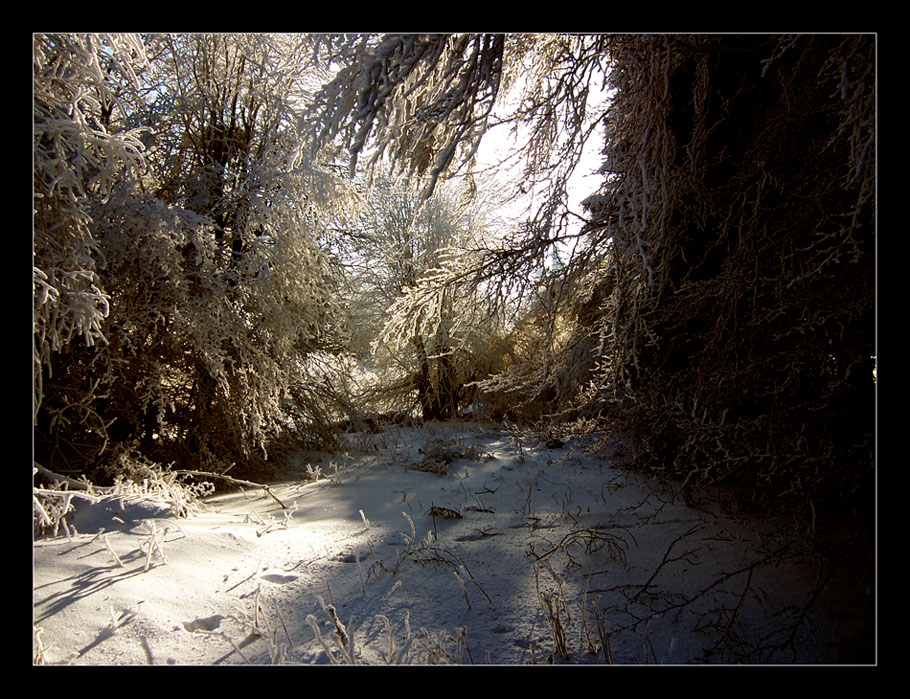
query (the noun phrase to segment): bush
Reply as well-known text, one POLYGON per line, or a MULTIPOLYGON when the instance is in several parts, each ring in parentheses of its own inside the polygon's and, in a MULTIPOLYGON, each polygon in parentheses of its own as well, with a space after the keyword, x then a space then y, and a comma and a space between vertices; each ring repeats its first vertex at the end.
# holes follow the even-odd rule
POLYGON ((670 476, 711 482, 733 480, 747 485, 752 499, 795 493, 818 499, 842 499, 870 479, 874 452, 874 83, 874 36, 624 36, 615 42, 613 80, 617 93, 608 127, 608 164, 615 173, 603 195, 597 234, 614 242, 616 288, 600 311, 614 328, 611 363, 598 377, 599 391, 586 407, 635 439, 637 466, 670 476))

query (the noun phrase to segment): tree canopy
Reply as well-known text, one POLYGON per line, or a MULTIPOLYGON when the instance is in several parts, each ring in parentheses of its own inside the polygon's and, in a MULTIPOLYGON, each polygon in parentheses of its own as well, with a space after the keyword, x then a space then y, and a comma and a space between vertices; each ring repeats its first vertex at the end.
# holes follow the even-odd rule
POLYGON ((412 409, 426 419, 446 419, 464 411, 558 425, 564 430, 622 432, 633 440, 632 465, 688 483, 737 482, 757 499, 794 493, 821 501, 863 491, 873 474, 875 418, 875 37, 871 35, 693 35, 507 34, 303 35, 39 34, 34 36, 34 260, 33 265, 35 462, 55 472, 102 480, 158 471, 189 459, 201 469, 261 468, 292 440, 329 446, 343 418, 368 409, 412 409), (519 220, 504 221, 480 203, 494 188, 477 159, 485 135, 506 128, 515 133, 508 194, 543 193, 519 220), (577 212, 567 208, 569 182, 598 127, 603 127, 601 183, 577 212), (353 370, 377 372, 370 395, 351 385, 353 370), (541 260, 570 242, 572 253, 541 275, 541 260))

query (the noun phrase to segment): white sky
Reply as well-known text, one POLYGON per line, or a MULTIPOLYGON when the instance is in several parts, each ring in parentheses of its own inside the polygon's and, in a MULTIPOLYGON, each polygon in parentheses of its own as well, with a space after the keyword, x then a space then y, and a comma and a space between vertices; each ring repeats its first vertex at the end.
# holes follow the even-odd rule
MULTIPOLYGON (((603 180, 603 175, 598 173, 603 161, 602 150, 604 143, 603 127, 601 123, 588 140, 584 151, 570 181, 569 190, 569 209, 576 214, 584 215, 581 205, 582 201, 597 191, 603 180)), ((508 125, 492 128, 485 134, 477 155, 478 169, 490 167, 507 158, 526 139, 526 130, 514 135, 508 125)), ((535 192, 531 191, 508 205, 503 213, 505 217, 517 223, 527 219, 535 207, 535 192)), ((522 160, 511 159, 502 174, 503 181, 521 177, 522 160)), ((603 93, 589 102, 589 114, 604 113, 603 104, 609 98, 603 93)), ((569 231, 578 231, 582 225, 580 220, 572 218, 569 231)), ((508 109, 509 101, 516 92, 517 86, 504 102, 502 109, 508 109)), ((559 251, 564 262, 569 251, 565 247, 559 251)), ((537 198, 543 194, 538 191, 537 198)))

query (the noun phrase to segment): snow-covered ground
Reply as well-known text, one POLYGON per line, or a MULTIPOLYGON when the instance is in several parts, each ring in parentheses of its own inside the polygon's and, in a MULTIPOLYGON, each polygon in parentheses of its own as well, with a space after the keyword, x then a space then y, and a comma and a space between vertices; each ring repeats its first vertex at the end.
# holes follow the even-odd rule
POLYGON ((343 455, 300 454, 293 469, 266 491, 255 488, 209 497, 199 511, 178 519, 167 502, 150 498, 109 497, 96 504, 78 500, 68 533, 33 542, 33 591, 36 663, 80 665, 366 664, 720 663, 730 662, 874 664, 874 581, 871 569, 848 564, 831 569, 829 557, 810 547, 807 527, 789 516, 757 520, 709 498, 674 498, 668 489, 617 469, 616 447, 589 454, 577 439, 561 444, 496 426, 467 423, 390 429, 380 435, 354 437, 361 447, 343 455))

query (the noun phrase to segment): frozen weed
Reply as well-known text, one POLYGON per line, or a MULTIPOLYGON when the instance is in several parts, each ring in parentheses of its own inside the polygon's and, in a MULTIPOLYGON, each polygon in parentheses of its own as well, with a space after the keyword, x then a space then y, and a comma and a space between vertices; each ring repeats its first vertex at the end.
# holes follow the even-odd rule
MULTIPOLYGON (((554 653, 564 661, 569 661, 571 657, 567 642, 566 625, 569 620, 568 606, 562 591, 563 581, 559 579, 555 587, 549 587, 541 590, 540 577, 540 567, 535 563, 534 567, 536 587, 539 605, 546 619, 554 646, 554 653)), ((551 575, 556 581, 556 576, 548 566, 551 575)))
POLYGON ((453 573, 458 583, 463 594, 464 599, 468 609, 470 610, 471 606, 468 594, 465 585, 464 581, 458 573, 456 569, 453 573))
POLYGON ((399 578, 389 590, 383 597, 384 600, 389 598, 397 589, 401 590, 402 597, 405 604, 409 603, 406 591, 405 590, 402 582, 399 578))
POLYGON ((144 520, 142 524, 148 534, 149 537, 140 542, 140 550, 146 549, 146 553, 145 572, 151 568, 153 557, 157 556, 165 566, 167 562, 162 547, 164 535, 170 530, 166 528, 163 532, 158 530, 157 526, 153 520, 144 520))
POLYGON ((107 533, 102 531, 102 539, 108 552, 109 552, 114 561, 115 567, 123 567, 123 564, 121 560, 118 556, 113 550, 108 539, 107 533))
MULTIPOLYGON (((248 611, 245 603, 241 600, 240 607, 240 616, 235 618, 241 625, 247 627, 251 635, 261 638, 267 642, 270 664, 283 664, 287 656, 287 651, 293 644, 284 618, 276 601, 272 601, 272 606, 279 622, 284 636, 287 641, 286 645, 279 643, 279 632, 277 628, 273 629, 265 609, 265 601, 260 584, 253 595, 252 612, 248 611)), ((238 647, 222 631, 222 636, 228 640, 241 657, 250 662, 240 651, 238 647)))
POLYGON ((541 593, 539 597, 540 602, 547 619, 553 640, 555 653, 564 660, 570 660, 570 654, 567 646, 566 633, 563 615, 569 613, 565 601, 561 596, 560 591, 550 589, 541 593))
POLYGON ((361 509, 360 508, 359 512, 365 527, 366 530, 370 529, 370 522, 369 520, 364 513, 365 512, 361 509))
POLYGON ((384 615, 377 615, 377 618, 383 623, 388 641, 387 651, 379 651, 381 657, 387 665, 399 665, 407 663, 410 655, 411 638, 411 634, 409 622, 409 612, 406 611, 404 619, 405 635, 403 642, 399 645, 393 632, 390 620, 384 615))
POLYGON ((625 553, 628 548, 628 543, 623 537, 595 529, 589 529, 585 528, 572 531, 562 537, 560 542, 545 552, 535 556, 536 560, 540 561, 559 551, 565 555, 571 565, 581 567, 582 565, 573 555, 572 551, 573 547, 581 546, 587 556, 605 549, 610 558, 625 566, 627 562, 625 553))
POLYGON ((360 560, 359 553, 355 550, 354 554, 355 560, 356 565, 360 579, 361 587, 361 591, 364 596, 366 595, 365 585, 365 581, 363 571, 360 560))
POLYGON ((599 595, 590 606, 593 617, 594 629, 588 621, 588 583, 587 579, 581 606, 582 642, 590 656, 602 651, 604 664, 613 664, 610 642, 610 636, 607 630, 606 611, 601 609, 599 602, 599 595))
POLYGON ((431 665, 446 664, 462 664, 462 652, 466 653, 471 663, 470 653, 467 643, 466 627, 457 627, 454 636, 445 632, 431 633, 425 628, 421 628, 422 636, 417 641, 418 663, 431 665))
POLYGON ((318 464, 314 465, 307 462, 306 469, 307 478, 311 480, 317 481, 324 477, 321 465, 318 464))
POLYGON ((49 648, 48 646, 45 646, 41 638, 41 633, 43 632, 43 628, 37 626, 33 626, 33 665, 45 665, 47 662, 46 654, 49 648))
POLYGON ((244 523, 252 523, 262 527, 255 532, 258 538, 267 533, 277 530, 287 530, 291 522, 291 519, 298 506, 297 500, 291 505, 283 508, 283 519, 280 520, 276 519, 269 513, 264 516, 251 512, 244 516, 244 523))
MULTIPOLYGON (((333 605, 326 605, 320 597, 320 603, 332 622, 333 626, 334 645, 344 662, 351 665, 356 665, 356 660, 354 630, 355 626, 353 616, 349 621, 346 627, 341 621, 333 605)), ((316 638, 332 664, 340 664, 332 650, 323 637, 317 619, 311 613, 307 618, 307 622, 313 630, 316 638)))

